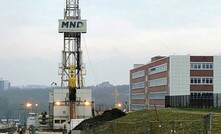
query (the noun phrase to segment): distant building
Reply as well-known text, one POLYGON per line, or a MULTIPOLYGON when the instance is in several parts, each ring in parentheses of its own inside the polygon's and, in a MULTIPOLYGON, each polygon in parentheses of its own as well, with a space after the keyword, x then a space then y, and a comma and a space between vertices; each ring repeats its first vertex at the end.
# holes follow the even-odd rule
MULTIPOLYGON (((178 103, 183 105, 184 103, 189 105, 192 102, 186 101, 190 98, 183 98, 179 99, 179 102, 175 100, 166 100, 165 97, 168 96, 183 96, 187 95, 191 98, 206 98, 204 97, 211 98, 210 106, 211 105, 215 104, 215 100, 221 100, 212 96, 217 93, 221 93, 221 56, 201 56, 179 55, 172 55, 167 57, 157 56, 152 58, 150 62, 146 64, 141 66, 137 66, 130 70, 130 110, 136 110, 152 108, 155 106, 158 108, 166 106, 166 101, 174 101, 174 103, 178 103)), ((221 102, 217 101, 218 105, 221 105, 221 102)))
POLYGON ((110 84, 107 80, 107 82, 101 82, 103 83, 96 85, 99 87, 112 87, 114 85, 110 84))
POLYGON ((51 88, 49 86, 41 85, 27 85, 21 88, 28 89, 42 89, 51 88))
POLYGON ((5 80, 2 80, 1 78, 0 83, 0 91, 5 90, 6 90, 10 89, 10 85, 11 86, 9 81, 5 80))

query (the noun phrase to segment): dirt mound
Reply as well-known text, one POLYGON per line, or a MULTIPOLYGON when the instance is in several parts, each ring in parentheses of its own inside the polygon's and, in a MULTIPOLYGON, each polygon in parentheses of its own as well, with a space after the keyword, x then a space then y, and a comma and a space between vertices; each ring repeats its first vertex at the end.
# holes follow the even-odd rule
POLYGON ((101 115, 96 116, 96 117, 85 120, 75 127, 74 130, 82 130, 86 127, 85 126, 89 127, 88 126, 90 127, 97 123, 101 122, 105 122, 113 120, 126 115, 123 111, 120 110, 115 108, 115 109, 103 111, 105 112, 101 115))

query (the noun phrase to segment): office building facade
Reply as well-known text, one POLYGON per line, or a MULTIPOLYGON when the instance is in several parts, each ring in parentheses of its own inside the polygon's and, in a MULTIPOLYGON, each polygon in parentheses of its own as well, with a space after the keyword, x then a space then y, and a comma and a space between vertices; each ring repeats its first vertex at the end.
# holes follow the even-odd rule
MULTIPOLYGON (((159 56, 153 57, 149 63, 142 65, 137 65, 132 69, 130 71, 130 109, 133 110, 147 109, 151 109, 155 107, 160 108, 165 108, 166 104, 165 96, 183 96, 187 95, 192 96, 211 96, 215 93, 221 93, 221 56, 202 56, 180 55, 170 55, 172 56, 165 57, 159 56)), ((187 102, 179 102, 183 104, 187 102)))

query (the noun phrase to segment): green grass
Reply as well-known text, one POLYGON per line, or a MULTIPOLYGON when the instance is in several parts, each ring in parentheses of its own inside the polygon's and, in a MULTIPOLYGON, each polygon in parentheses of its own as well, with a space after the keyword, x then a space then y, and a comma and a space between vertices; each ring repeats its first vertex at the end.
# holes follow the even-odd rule
POLYGON ((184 110, 168 108, 169 109, 161 109, 157 110, 157 112, 154 110, 142 110, 134 112, 129 113, 127 116, 120 118, 115 120, 115 122, 128 122, 145 121, 160 121, 177 120, 197 120, 202 119, 203 116, 209 113, 205 112, 199 112, 193 111, 195 112, 190 112, 186 110, 184 110))
POLYGON ((202 134, 204 129, 204 116, 209 114, 207 113, 212 113, 212 132, 213 134, 217 134, 221 133, 221 110, 217 109, 206 109, 184 108, 180 109, 176 108, 167 108, 165 109, 161 109, 157 110, 157 112, 154 110, 142 110, 134 112, 130 112, 125 116, 104 124, 104 125, 95 128, 95 132, 97 133, 114 134, 146 134, 150 133, 153 134, 171 134, 172 127, 176 130, 176 134, 202 134))

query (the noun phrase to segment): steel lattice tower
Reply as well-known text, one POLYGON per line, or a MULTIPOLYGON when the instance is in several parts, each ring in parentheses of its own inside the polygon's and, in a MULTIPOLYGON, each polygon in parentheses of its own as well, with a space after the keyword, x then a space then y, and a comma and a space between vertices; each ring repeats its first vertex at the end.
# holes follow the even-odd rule
MULTIPOLYGON (((81 33, 71 32, 64 32, 64 45, 62 53, 62 62, 59 68, 61 69, 60 73, 61 77, 61 87, 68 87, 68 83, 70 72, 70 65, 75 65, 75 70, 76 84, 76 88, 79 89, 83 87, 82 63, 82 59, 81 42, 81 33)), ((81 18, 79 6, 79 0, 66 0, 66 7, 64 10, 64 20, 80 20, 81 18)))
POLYGON ((76 90, 79 89, 83 88, 83 73, 82 75, 83 70, 82 61, 81 40, 81 33, 86 33, 86 20, 81 20, 81 18, 79 6, 79 0, 66 0, 66 7, 64 10, 64 19, 60 20, 59 21, 59 33, 64 33, 64 45, 62 53, 62 62, 60 67, 61 71, 60 76, 61 74, 61 87, 64 88, 68 88, 69 90, 69 98, 68 103, 70 107, 70 119, 74 119, 77 117, 76 110, 76 102, 78 101, 76 97, 76 90))

